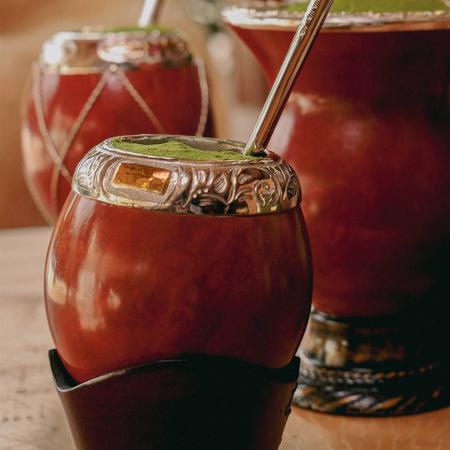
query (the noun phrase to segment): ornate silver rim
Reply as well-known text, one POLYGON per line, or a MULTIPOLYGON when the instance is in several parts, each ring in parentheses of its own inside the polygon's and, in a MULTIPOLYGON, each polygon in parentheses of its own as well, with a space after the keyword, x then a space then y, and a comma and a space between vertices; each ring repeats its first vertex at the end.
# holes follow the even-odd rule
POLYGON ((191 64, 193 58, 187 43, 179 34, 171 31, 151 30, 123 31, 117 32, 98 29, 85 28, 79 31, 65 32, 59 32, 44 43, 39 60, 39 65, 44 72, 55 72, 63 74, 78 74, 103 72, 112 64, 121 66, 124 70, 150 64, 159 64, 170 67, 182 67, 191 64))
MULTIPOLYGON (((358 31, 378 31, 444 29, 450 29, 450 11, 425 11, 424 12, 372 13, 355 14, 337 13, 330 13, 324 25, 324 30, 331 31, 351 30, 358 31)), ((249 7, 234 7, 226 8, 223 12, 223 17, 225 21, 234 26, 252 29, 296 29, 304 14, 286 11, 276 8, 268 8, 254 1, 249 7)))
MULTIPOLYGON (((270 214, 298 207, 301 195, 298 179, 292 168, 283 160, 275 155, 268 155, 256 160, 200 161, 183 161, 167 158, 142 155, 113 147, 112 140, 108 139, 92 149, 80 162, 73 177, 72 188, 77 194, 110 204, 182 214, 215 215, 221 216, 270 214)), ((242 152, 246 144, 238 142, 196 137, 159 135, 122 136, 121 138, 133 142, 158 143, 174 139, 200 149, 242 152)))

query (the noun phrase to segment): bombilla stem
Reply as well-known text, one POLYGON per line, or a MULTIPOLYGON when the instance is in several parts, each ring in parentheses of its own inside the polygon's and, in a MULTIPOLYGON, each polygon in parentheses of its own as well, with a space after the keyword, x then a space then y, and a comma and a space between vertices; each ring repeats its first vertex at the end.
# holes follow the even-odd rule
POLYGON ((145 0, 141 12, 140 16, 138 20, 138 26, 143 27, 148 26, 156 22, 160 12, 162 4, 162 0, 145 0))
POLYGON ((333 3, 333 0, 310 0, 307 10, 296 32, 286 56, 275 81, 265 103, 244 151, 244 155, 250 155, 259 151, 267 146, 291 92, 295 82, 302 68, 311 47, 324 22, 333 3))

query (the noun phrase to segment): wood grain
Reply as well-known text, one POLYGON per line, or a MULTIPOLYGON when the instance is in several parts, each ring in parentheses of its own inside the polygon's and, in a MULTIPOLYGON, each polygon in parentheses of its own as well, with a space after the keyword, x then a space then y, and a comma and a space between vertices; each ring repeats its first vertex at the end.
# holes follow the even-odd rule
POLYGON ((339 417, 305 411, 295 407, 288 422, 281 450, 450 450, 450 407, 439 411, 412 416, 393 418, 377 418, 373 419, 361 418, 339 417))
POLYGON ((43 288, 43 271, 46 248, 50 234, 47 228, 0 231, 0 353, 1 357, 0 374, 0 450, 68 450, 73 448, 59 401, 53 387, 46 353, 52 344, 46 323, 42 292, 43 288))
MULTIPOLYGON (((0 231, 0 446, 0 450, 74 450, 60 403, 53 388, 46 352, 52 345, 46 322, 42 296, 43 269, 46 249, 50 234, 48 227, 0 231)), ((281 450, 450 450, 450 408, 416 416, 386 419, 341 418, 294 409, 288 423, 281 450)))

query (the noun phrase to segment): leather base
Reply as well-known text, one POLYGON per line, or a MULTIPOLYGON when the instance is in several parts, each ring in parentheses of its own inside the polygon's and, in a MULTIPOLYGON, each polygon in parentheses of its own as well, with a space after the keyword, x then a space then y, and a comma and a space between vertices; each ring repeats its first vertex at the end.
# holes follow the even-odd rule
POLYGON ((81 384, 76 384, 64 367, 55 350, 50 350, 49 357, 56 387, 65 410, 76 446, 80 450, 241 450, 276 450, 281 443, 282 435, 290 410, 293 393, 296 387, 299 370, 299 359, 295 357, 288 366, 280 369, 270 369, 227 358, 194 355, 176 360, 160 361, 114 372, 81 384))

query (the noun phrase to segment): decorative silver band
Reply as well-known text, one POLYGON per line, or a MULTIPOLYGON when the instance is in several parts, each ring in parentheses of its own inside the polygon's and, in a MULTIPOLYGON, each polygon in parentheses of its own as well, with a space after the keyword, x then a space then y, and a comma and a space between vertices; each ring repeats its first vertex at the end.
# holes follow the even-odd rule
MULTIPOLYGON (((403 30, 450 29, 450 11, 425 11, 407 13, 403 12, 369 13, 352 14, 344 13, 330 13, 323 28, 334 31, 353 29, 357 31, 368 29, 380 31, 389 30, 403 30)), ((225 21, 235 26, 253 29, 257 28, 266 29, 296 29, 304 13, 298 13, 274 7, 267 6, 267 2, 251 2, 249 7, 231 7, 224 10, 223 15, 225 21)))
POLYGON ((192 64, 192 55, 185 40, 176 33, 168 31, 161 31, 156 29, 151 31, 146 30, 138 31, 115 32, 86 30, 75 32, 60 32, 44 43, 39 62, 42 70, 48 72, 55 72, 65 74, 78 74, 104 72, 111 64, 120 65, 123 69, 138 67, 143 64, 159 64, 171 67, 180 67, 192 64))
MULTIPOLYGON (((297 176, 291 167, 283 160, 275 155, 253 160, 213 161, 182 161, 169 158, 146 156, 114 148, 110 139, 106 140, 91 150, 81 161, 73 178, 72 189, 78 194, 106 203, 174 213, 185 213, 205 215, 245 215, 268 214, 298 207, 300 200, 300 188, 297 176)), ((175 139, 199 149, 240 152, 246 146, 242 143, 195 137, 169 136, 143 136, 133 136, 133 142, 152 139, 158 142, 175 139)))

